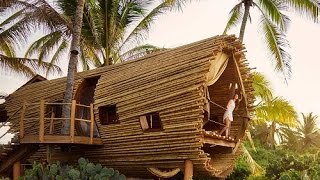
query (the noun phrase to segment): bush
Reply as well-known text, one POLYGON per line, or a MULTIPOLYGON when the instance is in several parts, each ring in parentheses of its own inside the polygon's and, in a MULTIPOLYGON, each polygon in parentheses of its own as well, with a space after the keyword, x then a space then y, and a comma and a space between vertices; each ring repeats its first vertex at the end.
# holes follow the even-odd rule
POLYGON ((32 169, 26 170, 24 176, 20 177, 21 180, 39 180, 37 179, 46 180, 54 180, 52 179, 61 180, 86 180, 90 179, 95 180, 125 180, 126 178, 124 175, 119 173, 120 172, 112 168, 102 167, 101 163, 96 165, 91 163, 86 159, 80 158, 76 167, 65 165, 67 166, 61 166, 60 162, 46 166, 43 166, 42 164, 34 162, 32 169))

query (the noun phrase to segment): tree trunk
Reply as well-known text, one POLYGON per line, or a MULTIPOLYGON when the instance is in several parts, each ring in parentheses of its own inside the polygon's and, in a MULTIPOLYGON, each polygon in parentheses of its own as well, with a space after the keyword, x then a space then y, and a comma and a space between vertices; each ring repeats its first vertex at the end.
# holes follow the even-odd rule
POLYGON ((244 3, 245 9, 243 17, 241 26, 240 31, 239 38, 243 43, 245 28, 246 28, 246 24, 249 17, 250 8, 252 4, 252 0, 245 0, 244 3))
MULTIPOLYGON (((78 0, 78 3, 75 16, 74 18, 73 35, 70 51, 70 58, 68 66, 68 70, 67 79, 66 89, 64 97, 64 103, 71 103, 72 99, 72 95, 74 82, 74 76, 76 72, 76 68, 80 51, 80 42, 82 23, 84 6, 85 0, 78 0)), ((70 117, 71 105, 64 105, 63 108, 62 117, 67 119, 63 121, 62 126, 61 133, 64 134, 69 134, 70 128, 70 117)))
POLYGON ((105 45, 106 45, 105 50, 106 55, 104 65, 107 66, 110 64, 109 55, 110 51, 109 53, 109 29, 108 22, 109 24, 108 19, 108 6, 109 8, 108 4, 109 0, 105 0, 105 34, 106 32, 105 38, 105 42, 106 40, 105 45))
POLYGON ((271 127, 270 125, 269 130, 267 140, 268 145, 273 148, 275 147, 275 139, 276 123, 274 122, 272 122, 271 127))

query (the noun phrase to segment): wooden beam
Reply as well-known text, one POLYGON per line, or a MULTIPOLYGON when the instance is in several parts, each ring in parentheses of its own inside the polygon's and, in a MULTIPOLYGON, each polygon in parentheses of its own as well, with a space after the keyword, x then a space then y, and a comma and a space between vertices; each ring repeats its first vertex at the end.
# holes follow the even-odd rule
MULTIPOLYGON (((38 149, 38 146, 30 145, 26 145, 28 146, 20 146, 19 149, 12 154, 8 158, 5 162, 4 160, 0 165, 0 173, 2 173, 10 168, 14 163, 27 156, 38 149)), ((37 139, 39 139, 38 137, 37 139)))
MULTIPOLYGON (((49 135, 45 135, 44 138, 43 142, 40 141, 37 135, 26 135, 22 140, 21 138, 20 143, 23 144, 81 144, 90 145, 91 143, 91 139, 90 137, 78 136, 74 136, 74 141, 72 142, 69 136, 49 135)), ((100 138, 92 138, 92 145, 102 145, 102 139, 100 138)))
POLYGON ((90 143, 93 144, 93 138, 94 124, 94 108, 92 102, 90 105, 90 121, 91 119, 90 128, 90 143))
POLYGON ((211 144, 219 145, 220 146, 231 147, 235 147, 236 143, 234 142, 232 142, 220 139, 216 139, 207 137, 204 137, 204 143, 211 144))
POLYGON ((24 122, 26 107, 26 100, 25 102, 24 100, 23 105, 20 118, 20 130, 19 137, 22 138, 24 137, 24 122))
POLYGON ((21 175, 21 165, 20 161, 18 161, 14 163, 13 166, 13 180, 18 180, 21 175))
POLYGON ((185 167, 184 176, 184 180, 192 180, 193 176, 193 164, 191 160, 185 160, 185 167))
POLYGON ((75 118, 76 104, 76 100, 72 100, 71 108, 71 112, 70 127, 70 138, 72 143, 74 143, 75 139, 75 118))
POLYGON ((43 142, 44 138, 44 119, 45 109, 44 104, 45 106, 45 102, 44 100, 40 100, 40 110, 39 114, 40 112, 39 117, 40 117, 39 120, 40 125, 39 128, 39 138, 40 142, 43 142))

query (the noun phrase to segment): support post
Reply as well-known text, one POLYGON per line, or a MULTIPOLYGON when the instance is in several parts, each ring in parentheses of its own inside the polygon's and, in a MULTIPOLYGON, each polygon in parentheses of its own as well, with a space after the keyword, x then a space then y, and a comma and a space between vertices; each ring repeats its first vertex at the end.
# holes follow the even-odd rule
POLYGON ((25 102, 24 100, 23 105, 20 118, 20 123, 19 121, 20 125, 20 131, 19 136, 21 140, 24 136, 24 122, 26 107, 26 100, 25 102))
POLYGON ((74 129, 75 131, 75 116, 76 104, 76 100, 72 100, 71 108, 70 123, 70 134, 71 142, 74 143, 75 138, 74 133, 75 135, 74 129))
POLYGON ((40 124, 39 129, 39 138, 40 142, 43 142, 44 140, 44 119, 45 109, 44 105, 45 107, 45 102, 44 100, 40 100, 40 105, 39 124, 40 124))
POLYGON ((49 134, 53 134, 54 128, 54 124, 55 112, 52 111, 51 113, 50 126, 49 134))
POLYGON ((193 176, 193 164, 191 160, 185 160, 185 167, 184 176, 184 180, 192 180, 193 176))
POLYGON ((94 123, 94 112, 93 105, 91 102, 90 107, 90 121, 91 119, 90 128, 90 143, 93 144, 93 137, 94 123))
POLYGON ((18 180, 21 175, 21 166, 20 161, 18 161, 14 163, 13 166, 13 180, 18 180))

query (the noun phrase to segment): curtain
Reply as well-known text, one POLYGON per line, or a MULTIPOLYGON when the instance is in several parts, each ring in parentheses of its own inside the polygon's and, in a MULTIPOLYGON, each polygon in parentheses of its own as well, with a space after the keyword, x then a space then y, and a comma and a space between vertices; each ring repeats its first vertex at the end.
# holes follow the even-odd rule
POLYGON ((207 78, 206 85, 209 86, 215 83, 219 78, 227 66, 228 62, 228 55, 222 52, 218 52, 214 59, 210 61, 211 65, 210 66, 209 72, 207 74, 207 78))

